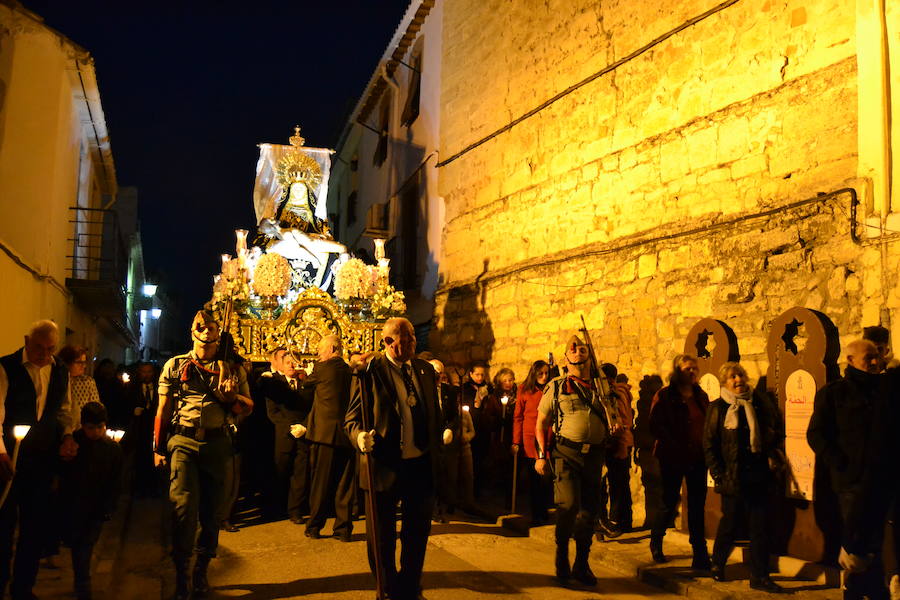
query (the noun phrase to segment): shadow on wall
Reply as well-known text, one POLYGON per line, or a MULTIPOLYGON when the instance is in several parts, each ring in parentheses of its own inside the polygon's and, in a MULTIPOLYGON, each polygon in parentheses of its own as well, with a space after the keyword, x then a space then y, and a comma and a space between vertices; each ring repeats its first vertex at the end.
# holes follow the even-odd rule
POLYGON ((451 363, 467 369, 471 362, 475 360, 490 361, 493 355, 495 341, 494 332, 491 321, 484 309, 486 292, 486 287, 482 282, 483 277, 487 274, 489 261, 485 259, 481 273, 472 284, 453 288, 449 291, 444 313, 443 328, 436 332, 434 345, 439 355, 451 363))

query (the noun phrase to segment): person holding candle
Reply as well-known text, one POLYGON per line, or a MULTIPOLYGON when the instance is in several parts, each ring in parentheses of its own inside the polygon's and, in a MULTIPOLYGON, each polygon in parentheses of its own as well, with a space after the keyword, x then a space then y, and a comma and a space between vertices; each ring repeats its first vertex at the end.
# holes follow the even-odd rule
POLYGON ((52 321, 42 320, 34 324, 25 338, 24 347, 0 359, 0 420, 3 424, 3 436, 0 442, 0 480, 13 483, 0 510, 0 596, 4 593, 12 575, 10 591, 13 598, 31 598, 42 550, 48 537, 48 505, 54 469, 58 456, 70 461, 77 454, 77 445, 72 436, 72 423, 68 369, 54 357, 59 339, 59 328, 52 321), (30 429, 24 440, 17 442, 13 434, 13 425, 29 425, 30 429), (15 548, 15 562, 11 574, 10 564, 13 558, 13 537, 18 525, 19 536, 15 548), (20 448, 16 466, 10 456, 18 444, 20 448))
POLYGON ((492 436, 489 456, 490 460, 490 478, 499 488, 507 499, 511 492, 512 477, 511 473, 513 457, 509 451, 512 444, 513 422, 513 417, 515 410, 517 391, 514 371, 507 367, 499 369, 493 379, 493 405, 496 410, 499 406, 496 428, 492 436))
POLYGON ((471 443, 474 474, 474 491, 475 497, 479 497, 483 487, 488 478, 488 466, 491 441, 495 432, 499 430, 501 411, 501 406, 498 400, 493 394, 493 389, 488 382, 488 365, 482 361, 475 361, 470 366, 467 380, 462 385, 462 406, 467 407, 475 429, 475 435, 471 443))
POLYGON ((94 546, 99 538, 103 525, 114 511, 120 488, 122 468, 122 452, 119 444, 108 436, 106 428, 107 411, 100 402, 89 402, 81 408, 79 418, 82 427, 73 434, 80 450, 74 460, 63 464, 60 480, 60 496, 62 500, 63 540, 70 546, 74 578, 75 597, 79 600, 88 600, 92 597, 90 571, 91 558, 94 546))

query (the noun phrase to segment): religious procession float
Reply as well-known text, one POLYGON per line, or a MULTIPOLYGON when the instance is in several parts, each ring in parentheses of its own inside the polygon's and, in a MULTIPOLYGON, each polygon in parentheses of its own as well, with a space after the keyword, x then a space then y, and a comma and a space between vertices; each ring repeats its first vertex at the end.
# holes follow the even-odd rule
POLYGON ((250 245, 247 230, 237 229, 235 255, 223 254, 221 273, 214 276, 213 295, 207 306, 214 311, 233 340, 235 352, 249 361, 265 361, 276 347, 285 347, 302 360, 312 360, 322 336, 339 334, 348 353, 362 353, 378 349, 383 320, 405 313, 403 293, 389 285, 389 262, 384 253, 384 240, 375 240, 377 264, 371 265, 349 255, 346 247, 333 239, 327 225, 326 199, 332 150, 306 147, 297 126, 289 145, 261 144, 253 198, 258 234, 250 245))

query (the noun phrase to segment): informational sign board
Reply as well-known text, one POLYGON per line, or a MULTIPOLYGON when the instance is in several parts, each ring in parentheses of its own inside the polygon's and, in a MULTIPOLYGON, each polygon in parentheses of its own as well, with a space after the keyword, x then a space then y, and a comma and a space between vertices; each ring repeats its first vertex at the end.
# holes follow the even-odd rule
POLYGON ((785 453, 789 462, 791 471, 787 483, 788 487, 787 492, 789 496, 811 501, 814 499, 813 489, 815 468, 815 456, 807 441, 806 431, 813 412, 815 396, 817 389, 814 377, 807 370, 799 369, 788 375, 785 385, 785 402, 784 407, 785 429, 785 453))

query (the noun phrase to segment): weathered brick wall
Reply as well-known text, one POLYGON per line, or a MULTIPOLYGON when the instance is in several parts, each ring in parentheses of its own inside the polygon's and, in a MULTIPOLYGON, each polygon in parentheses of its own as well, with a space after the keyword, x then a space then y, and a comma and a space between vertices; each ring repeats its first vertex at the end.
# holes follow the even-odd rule
MULTIPOLYGON (((496 366, 512 366, 521 380, 531 361, 557 352, 583 311, 602 355, 633 377, 662 372, 696 319, 709 316, 726 321, 737 333, 743 358, 754 375, 765 371, 765 338, 769 321, 796 304, 824 311, 847 338, 879 320, 881 306, 897 307, 894 253, 850 240, 850 196, 840 195, 761 217, 754 215, 852 185, 866 199, 867 182, 857 178, 857 96, 854 3, 834 0, 786 1, 740 0, 680 32, 440 168, 439 186, 447 205, 441 273, 432 346, 459 362, 486 357, 496 366)), ((557 2, 457 0, 445 8, 441 133, 442 159, 500 128, 561 91, 717 5, 713 2, 557 2)))

